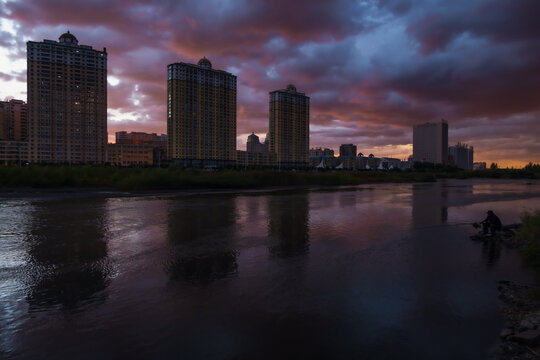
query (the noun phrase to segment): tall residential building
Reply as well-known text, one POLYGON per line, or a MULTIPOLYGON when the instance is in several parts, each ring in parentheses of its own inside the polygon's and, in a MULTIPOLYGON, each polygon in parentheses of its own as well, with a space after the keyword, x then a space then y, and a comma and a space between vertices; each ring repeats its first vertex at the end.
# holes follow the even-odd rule
POLYGON ((78 44, 77 38, 68 31, 60 36, 59 41, 45 40, 41 42, 27 41, 27 74, 29 133, 29 156, 31 162, 42 163, 104 163, 107 140, 107 53, 105 48, 101 51, 95 50, 90 46, 78 44))
POLYGON ((468 170, 473 170, 473 155, 474 151, 473 147, 458 142, 457 144, 448 148, 449 157, 453 157, 453 162, 458 168, 468 170))
POLYGON ((278 90, 270 92, 269 137, 269 151, 275 153, 277 156, 278 165, 291 168, 300 167, 307 167, 309 160, 309 104, 310 98, 303 93, 297 92, 296 87, 290 83, 284 90, 278 90))
POLYGON ((234 165, 236 160, 236 95, 237 77, 225 71, 212 69, 212 63, 204 57, 197 64, 177 63, 168 65, 168 86, 167 119, 168 153, 169 158, 172 162, 184 164, 185 166, 218 167, 234 165))
POLYGON ((352 144, 343 144, 339 146, 341 147, 340 148, 339 152, 340 156, 352 156, 356 157, 357 150, 357 146, 352 144))
POLYGON ((442 120, 438 123, 427 123, 414 126, 413 131, 413 158, 415 162, 426 162, 443 164, 447 164, 448 154, 448 125, 446 121, 442 120))
POLYGON ((0 101, 0 140, 23 141, 27 140, 28 134, 28 112, 27 105, 24 101, 12 99, 8 101, 0 101))

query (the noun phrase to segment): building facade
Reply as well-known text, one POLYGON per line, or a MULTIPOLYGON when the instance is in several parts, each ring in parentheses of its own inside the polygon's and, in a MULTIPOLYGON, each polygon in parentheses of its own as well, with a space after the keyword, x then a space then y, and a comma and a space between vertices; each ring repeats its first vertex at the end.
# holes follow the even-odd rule
POLYGON ((278 166, 289 168, 303 168, 308 166, 309 162, 309 112, 310 98, 303 93, 297 92, 296 87, 290 84, 283 90, 278 90, 270 92, 269 115, 269 151, 275 153, 277 157, 278 166))
POLYGON ((352 156, 356 157, 357 155, 357 146, 352 144, 342 144, 341 146, 340 144, 340 148, 339 152, 340 156, 352 156))
POLYGON ((112 165, 125 167, 128 166, 150 166, 154 165, 154 148, 150 145, 124 144, 116 144, 108 143, 107 148, 105 162, 112 165))
POLYGON ((339 160, 338 168, 346 170, 357 170, 357 156, 356 154, 357 150, 357 146, 352 144, 341 144, 339 151, 339 160))
POLYGON ((313 148, 309 150, 309 155, 310 157, 315 156, 334 156, 334 150, 329 148, 323 148, 325 149, 318 147, 320 148, 313 148))
POLYGON ((487 169, 487 165, 486 162, 474 162, 473 165, 473 170, 485 170, 487 169))
POLYGON ((22 165, 28 161, 28 142, 26 141, 0 140, 0 165, 22 165))
POLYGON ((162 146, 167 147, 167 135, 163 134, 159 135, 155 133, 135 132, 131 132, 121 131, 115 133, 116 144, 128 144, 145 145, 162 146))
POLYGON ((45 40, 41 42, 27 41, 27 77, 29 129, 29 154, 31 162, 40 163, 104 163, 107 140, 107 55, 105 47, 102 51, 94 50, 91 46, 79 45, 76 37, 68 31, 60 36, 59 41, 45 40))
POLYGON ((334 155, 334 150, 329 148, 318 148, 311 148, 309 151, 309 165, 311 168, 322 169, 330 169, 334 168, 337 164, 337 159, 334 155))
POLYGON ((276 156, 274 153, 266 152, 253 152, 238 150, 236 151, 237 155, 236 162, 237 167, 248 167, 269 168, 273 168, 277 166, 276 156))
POLYGON ((468 146, 467 144, 457 143, 457 144, 448 148, 448 152, 449 158, 453 158, 453 164, 461 169, 468 170, 473 170, 473 165, 474 161, 473 160, 474 150, 472 146, 468 146))
POLYGON ((204 57, 197 64, 177 63, 168 65, 167 84, 168 93, 167 114, 168 156, 173 163, 179 163, 186 166, 209 167, 220 167, 234 165, 236 160, 236 97, 237 77, 225 71, 212 69, 212 63, 204 57))
POLYGON ((437 164, 447 164, 448 156, 448 125, 446 121, 443 120, 439 123, 429 123, 413 126, 413 158, 415 162, 427 162, 437 164))
POLYGON ((369 154, 369 156, 358 156, 357 159, 357 169, 362 170, 375 170, 380 169, 380 166, 382 162, 382 159, 374 156, 373 154, 369 154))
POLYGON ((116 143, 117 144, 144 145, 153 147, 154 158, 153 161, 155 165, 161 166, 161 164, 165 164, 167 161, 167 135, 163 134, 159 135, 155 133, 135 132, 131 132, 121 131, 115 133, 116 143))
POLYGON ((255 152, 260 153, 267 152, 267 148, 266 143, 261 143, 259 137, 253 133, 247 137, 246 150, 248 152, 255 152))
POLYGON ((8 101, 0 101, 0 140, 22 141, 26 141, 28 136, 28 111, 27 104, 21 100, 12 99, 8 101))

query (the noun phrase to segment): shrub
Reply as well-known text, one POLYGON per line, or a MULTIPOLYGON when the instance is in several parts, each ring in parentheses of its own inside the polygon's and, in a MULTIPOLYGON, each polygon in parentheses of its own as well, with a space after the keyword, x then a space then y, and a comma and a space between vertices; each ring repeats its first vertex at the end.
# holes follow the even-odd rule
POLYGON ((537 212, 523 214, 521 218, 522 222, 517 234, 517 239, 526 243, 526 245, 522 252, 525 262, 540 271, 540 210, 535 211, 537 212))

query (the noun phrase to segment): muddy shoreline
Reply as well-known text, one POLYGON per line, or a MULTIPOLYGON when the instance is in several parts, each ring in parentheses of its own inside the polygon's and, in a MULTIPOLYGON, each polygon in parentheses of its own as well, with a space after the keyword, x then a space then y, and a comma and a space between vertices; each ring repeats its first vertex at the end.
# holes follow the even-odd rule
POLYGON ((538 287, 534 286, 521 285, 508 281, 500 281, 498 286, 499 294, 499 298, 502 304, 502 312, 506 322, 505 326, 500 333, 500 343, 493 353, 492 358, 504 360, 531 359, 540 359, 540 302, 535 294, 538 292, 538 287))
MULTIPOLYGON (((499 342, 492 351, 490 358, 504 360, 540 359, 540 287, 536 285, 525 285, 505 280, 501 280, 498 284, 498 297, 501 303, 501 311, 505 320, 505 324, 500 333, 500 338, 499 342)), ((526 244, 516 239, 515 232, 511 230, 507 230, 493 238, 484 238, 484 241, 499 241, 505 247, 518 251, 526 244)), ((474 235, 471 237, 474 241, 482 237, 482 235, 474 235)), ((515 230, 517 226, 511 226, 515 230)))

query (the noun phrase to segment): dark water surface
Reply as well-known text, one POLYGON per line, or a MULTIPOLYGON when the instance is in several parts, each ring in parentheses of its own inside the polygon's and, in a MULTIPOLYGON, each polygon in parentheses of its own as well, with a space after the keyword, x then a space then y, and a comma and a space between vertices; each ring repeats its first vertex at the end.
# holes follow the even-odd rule
POLYGON ((354 359, 484 359, 496 341, 503 323, 497 298, 497 281, 504 279, 531 284, 533 275, 522 266, 518 252, 469 240, 475 229, 462 223, 484 219, 486 209, 493 209, 505 223, 517 222, 522 211, 540 208, 540 182, 517 181, 450 181, 426 184, 386 184, 361 186, 354 188, 265 193, 213 194, 111 198, 12 198, 0 200, 0 357, 57 359, 158 358, 207 359, 354 359))

